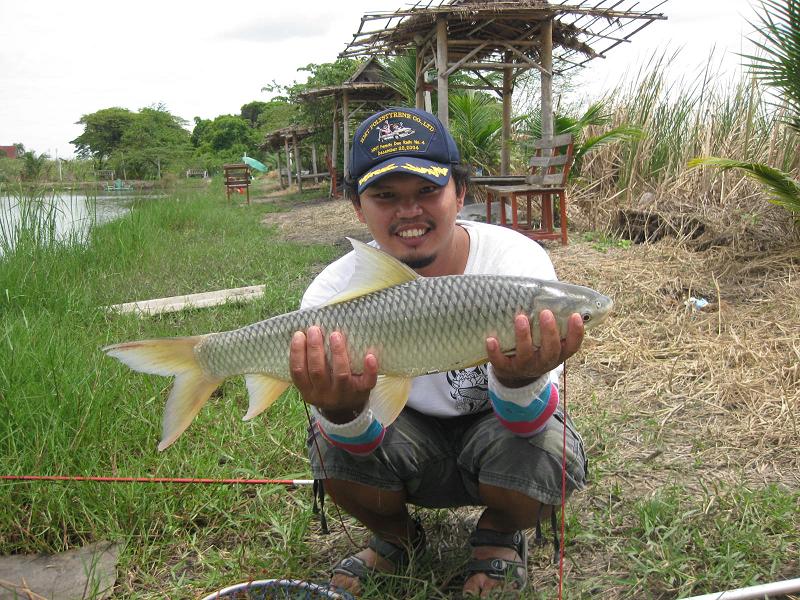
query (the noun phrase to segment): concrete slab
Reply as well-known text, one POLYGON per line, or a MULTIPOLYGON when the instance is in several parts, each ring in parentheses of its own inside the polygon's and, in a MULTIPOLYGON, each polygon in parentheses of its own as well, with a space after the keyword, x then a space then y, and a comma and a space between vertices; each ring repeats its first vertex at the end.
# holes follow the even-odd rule
POLYGON ((101 600, 109 597, 116 579, 116 566, 121 548, 120 544, 105 541, 53 555, 17 555, 0 557, 0 600, 73 600, 90 599, 101 600))

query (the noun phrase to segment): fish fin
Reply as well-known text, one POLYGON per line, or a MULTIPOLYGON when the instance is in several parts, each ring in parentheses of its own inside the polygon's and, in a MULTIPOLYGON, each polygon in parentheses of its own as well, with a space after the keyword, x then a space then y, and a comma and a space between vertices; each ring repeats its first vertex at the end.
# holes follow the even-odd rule
POLYGON ((413 378, 379 375, 377 383, 370 394, 369 406, 375 418, 385 427, 392 423, 404 408, 407 402, 413 378))
POLYGON ((163 451, 173 443, 188 427, 215 390, 222 383, 223 379, 212 379, 205 377, 199 368, 195 370, 188 370, 177 375, 167 401, 162 422, 162 438, 158 446, 158 451, 163 451))
POLYGON ((245 376, 249 399, 249 405, 247 413, 244 415, 243 420, 250 420, 271 406, 274 402, 292 383, 261 374, 248 374, 245 376))
POLYGON ((167 376, 173 376, 184 370, 190 365, 197 364, 193 352, 194 347, 206 336, 191 336, 160 339, 142 340, 111 345, 101 348, 107 355, 116 358, 135 371, 151 374, 167 376))
POLYGON ((420 277, 415 271, 392 256, 376 248, 352 238, 348 238, 356 253, 356 266, 347 288, 325 304, 329 305, 344 302, 377 291, 414 280, 420 277))
POLYGON ((157 448, 162 451, 174 442, 189 425, 213 392, 224 381, 206 375, 194 356, 194 348, 205 336, 187 337, 149 340, 122 343, 104 347, 103 351, 122 362, 134 370, 146 373, 176 377, 167 401, 162 422, 162 438, 157 448))

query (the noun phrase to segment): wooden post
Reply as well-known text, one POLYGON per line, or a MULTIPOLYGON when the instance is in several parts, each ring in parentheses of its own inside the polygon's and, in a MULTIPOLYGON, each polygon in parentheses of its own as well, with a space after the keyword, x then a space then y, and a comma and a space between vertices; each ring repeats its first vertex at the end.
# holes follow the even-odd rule
POLYGON ((288 136, 284 136, 284 148, 286 157, 287 169, 287 186, 291 186, 293 181, 292 180, 292 173, 290 163, 290 157, 288 141, 288 136))
POLYGON ((302 184, 302 167, 300 159, 299 146, 296 136, 292 133, 292 141, 295 163, 297 181, 298 187, 298 191, 301 192, 303 191, 302 184))
MULTIPOLYGON (((277 160, 279 179, 279 184, 281 188, 285 188, 284 181, 282 162, 281 151, 278 147, 277 154, 277 160)), ((288 172, 288 160, 286 166, 288 172)))
MULTIPOLYGON (((511 123, 512 101, 512 68, 503 68, 502 124, 501 139, 501 160, 500 175, 505 176, 510 174, 511 136, 511 123)), ((508 50, 505 54, 505 62, 510 62, 512 53, 508 50)))
POLYGON ((337 168, 338 148, 338 125, 337 118, 338 102, 338 98, 334 102, 332 129, 331 161, 334 172, 337 168))
POLYGON ((541 120, 542 138, 545 139, 552 137, 554 133, 554 121, 552 95, 552 72, 553 64, 552 60, 553 40, 553 23, 551 19, 543 23, 540 40, 540 52, 541 66, 544 70, 541 74, 541 120))
POLYGON ((318 171, 317 160, 317 151, 316 144, 313 142, 311 147, 312 153, 312 164, 314 176, 314 180, 315 184, 319 184, 319 179, 317 176, 318 171))
POLYGON ((348 174, 350 159, 350 139, 349 122, 350 118, 349 103, 349 96, 347 90, 342 90, 342 113, 343 127, 342 131, 343 143, 343 164, 345 176, 346 178, 348 174))
POLYGON ((446 17, 439 17, 436 22, 437 58, 438 88, 438 103, 437 114, 444 127, 449 127, 448 77, 447 72, 448 67, 447 28, 447 21, 446 17))
POLYGON ((423 46, 417 43, 416 50, 416 66, 415 71, 416 75, 415 84, 415 107, 422 110, 424 107, 424 87, 425 83, 424 78, 424 72, 422 71, 423 63, 423 46))

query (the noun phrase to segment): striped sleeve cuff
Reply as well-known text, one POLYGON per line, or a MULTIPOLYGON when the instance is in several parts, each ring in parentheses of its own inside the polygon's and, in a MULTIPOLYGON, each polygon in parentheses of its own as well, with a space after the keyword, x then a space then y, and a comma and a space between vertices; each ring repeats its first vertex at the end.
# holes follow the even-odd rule
POLYGON ((549 374, 544 375, 529 385, 519 388, 509 388, 502 385, 497 379, 490 364, 488 371, 489 377, 489 396, 496 416, 503 425, 517 435, 524 437, 529 437, 543 430, 547 422, 555 411, 559 402, 558 388, 550 379, 549 374))
POLYGON ((352 421, 342 424, 336 424, 324 418, 315 408, 313 412, 321 433, 332 445, 343 449, 350 453, 358 455, 367 455, 376 449, 381 443, 385 434, 385 427, 374 417, 371 409, 364 410, 361 414, 352 421))

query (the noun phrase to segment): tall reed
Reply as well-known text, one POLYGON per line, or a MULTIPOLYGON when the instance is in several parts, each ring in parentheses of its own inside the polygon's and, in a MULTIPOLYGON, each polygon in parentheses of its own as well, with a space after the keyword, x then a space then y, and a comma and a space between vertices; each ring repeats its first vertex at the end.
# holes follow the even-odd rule
POLYGON ((723 227, 742 219, 767 228, 766 235, 794 236, 791 220, 767 201, 760 189, 740 174, 688 169, 687 162, 697 156, 724 156, 736 159, 763 162, 784 170, 797 172, 800 162, 797 136, 786 127, 760 84, 748 76, 724 77, 710 55, 706 64, 696 72, 676 79, 671 67, 678 54, 664 52, 653 56, 631 78, 623 80, 604 99, 613 117, 607 127, 627 124, 640 128, 644 135, 640 138, 602 148, 588 156, 582 167, 583 180, 572 192, 578 203, 596 219, 609 223, 616 209, 623 206, 635 206, 645 192, 652 192, 656 205, 677 204, 719 221, 723 227))

